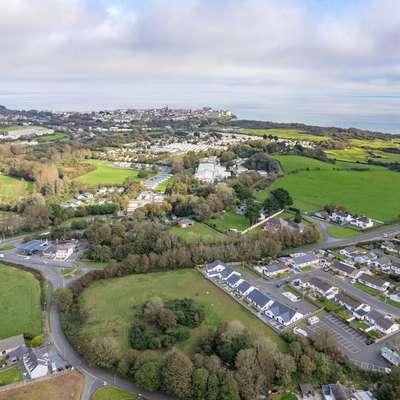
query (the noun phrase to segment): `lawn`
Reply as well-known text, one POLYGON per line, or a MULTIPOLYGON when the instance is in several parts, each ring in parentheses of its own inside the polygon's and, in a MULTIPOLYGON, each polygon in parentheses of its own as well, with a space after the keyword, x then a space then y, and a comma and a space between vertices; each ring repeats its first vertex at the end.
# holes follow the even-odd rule
POLYGON ((171 231, 189 243, 194 242, 201 240, 209 242, 220 240, 226 238, 223 234, 219 232, 205 224, 197 222, 195 222, 192 226, 187 228, 173 227, 171 231))
POLYGON ((340 309, 335 312, 340 318, 341 318, 347 321, 347 320, 351 318, 352 316, 347 310, 343 309, 340 309))
POLYGON ((21 381, 23 380, 22 374, 21 373, 17 367, 13 367, 6 370, 0 372, 0 386, 3 386, 21 381))
POLYGON ((398 199, 400 198, 400 174, 381 167, 368 166, 369 171, 353 171, 348 168, 360 166, 356 164, 346 163, 338 163, 334 165, 296 156, 287 155, 276 157, 282 163, 284 170, 287 174, 273 183, 270 187, 256 194, 257 199, 261 201, 267 197, 269 191, 281 187, 289 191, 294 200, 294 206, 305 212, 313 212, 322 208, 327 204, 334 203, 345 207, 351 212, 365 215, 387 223, 397 219, 400 213, 400 207, 398 199), (293 173, 296 166, 303 171, 293 173), (311 168, 305 171, 304 168, 311 168))
POLYGON ((360 235, 360 232, 353 229, 346 228, 339 226, 332 226, 328 228, 328 233, 331 237, 343 239, 351 238, 360 235))
POLYGON ((335 312, 341 309, 341 306, 332 300, 326 299, 325 299, 321 301, 326 311, 331 312, 335 312))
MULTIPOLYGON (((274 343, 278 345, 280 349, 286 349, 285 344, 278 334, 268 327, 252 314, 224 292, 205 279, 198 271, 191 269, 134 275, 95 282, 83 291, 80 300, 82 309, 87 311, 89 316, 83 327, 83 332, 95 337, 103 337, 112 336, 116 338, 122 351, 126 351, 129 347, 129 328, 133 318, 135 305, 142 304, 154 296, 159 296, 165 299, 189 297, 204 305, 206 309, 206 319, 202 325, 215 326, 224 320, 240 320, 245 326, 258 332, 258 334, 270 337, 274 343)), ((190 338, 184 342, 179 343, 179 347, 189 354, 193 355, 196 339, 201 332, 202 326, 193 330, 190 338)))
POLYGON ((32 193, 33 187, 32 183, 26 181, 22 179, 18 179, 10 176, 4 175, 0 173, 0 202, 7 202, 17 200, 22 197, 32 193))
POLYGON ((91 400, 135 400, 139 397, 137 395, 132 393, 126 392, 114 387, 104 387, 106 388, 101 388, 99 389, 92 395, 91 400))
POLYGON ((372 296, 376 296, 378 292, 374 289, 361 283, 358 282, 353 285, 353 286, 358 289, 363 291, 368 294, 372 296))
POLYGON ((226 212, 220 216, 208 220, 208 223, 213 226, 217 229, 223 232, 227 232, 230 229, 236 229, 240 231, 244 230, 250 226, 250 222, 245 216, 238 214, 233 210, 226 212))
POLYGON ((37 279, 31 273, 1 264, 0 265, 0 339, 5 338, 23 333, 30 333, 34 336, 39 335, 42 331, 42 314, 40 300, 40 285, 37 279))
POLYGON ((12 245, 5 245, 1 246, 0 244, 0 251, 8 251, 16 249, 16 247, 12 245))
MULTIPOLYGON (((97 166, 96 169, 78 177, 75 180, 87 186, 110 185, 119 185, 123 183, 127 177, 132 177, 141 180, 138 177, 138 170, 119 168, 112 166, 111 162, 107 161, 99 160, 88 160, 84 162, 97 166)), ((153 176, 155 172, 149 172, 149 176, 153 176)))
POLYGON ((80 400, 84 386, 84 377, 79 373, 75 371, 67 374, 54 374, 51 379, 22 386, 14 389, 10 389, 0 393, 0 400, 56 400, 80 400))
POLYGON ((400 308, 400 302, 395 301, 384 295, 380 295, 379 297, 382 301, 395 307, 400 308))
POLYGON ((176 179, 173 175, 172 177, 171 177, 165 181, 161 183, 156 186, 155 190, 163 192, 169 187, 173 185, 176 179))
POLYGON ((353 320, 355 321, 351 321, 350 325, 354 328, 359 329, 364 331, 370 327, 367 323, 360 321, 359 321, 353 320))

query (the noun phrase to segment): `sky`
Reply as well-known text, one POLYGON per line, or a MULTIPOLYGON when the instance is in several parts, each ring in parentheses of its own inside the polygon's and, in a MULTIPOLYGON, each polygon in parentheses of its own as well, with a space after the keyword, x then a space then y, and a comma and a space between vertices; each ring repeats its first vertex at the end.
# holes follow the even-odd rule
POLYGON ((400 133, 400 1, 396 0, 75 0, 0 0, 0 103, 13 108, 84 110, 114 108, 164 106, 210 106, 218 108, 229 108, 240 117, 289 122, 302 122, 327 125, 350 126, 400 133))

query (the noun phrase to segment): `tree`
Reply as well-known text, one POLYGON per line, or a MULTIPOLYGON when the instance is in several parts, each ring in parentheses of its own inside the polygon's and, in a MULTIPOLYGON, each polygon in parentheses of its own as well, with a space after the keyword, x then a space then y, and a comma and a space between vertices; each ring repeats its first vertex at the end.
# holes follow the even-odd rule
POLYGON ((73 294, 70 288, 60 288, 55 291, 54 295, 55 301, 61 313, 67 313, 72 305, 73 301, 73 294))
POLYGON ((275 198, 281 208, 284 208, 293 204, 293 200, 290 195, 285 189, 281 188, 277 188, 277 189, 271 191, 271 195, 275 198))
POLYGON ((296 211, 295 217, 294 218, 294 222, 299 224, 300 223, 302 222, 302 217, 300 211, 296 211))
POLYGON ((161 374, 161 363, 154 361, 149 361, 144 363, 139 366, 134 375, 134 380, 137 385, 151 391, 155 391, 159 390, 160 386, 161 374))
POLYGON ((240 400, 239 390, 238 388, 238 384, 233 375, 233 373, 225 370, 220 379, 220 381, 219 400, 240 400))
POLYGON ((203 368, 197 368, 193 370, 192 379, 193 394, 193 398, 198 400, 205 399, 207 392, 207 386, 209 375, 209 373, 207 369, 203 368))
POLYGON ((165 331, 169 329, 175 328, 177 324, 177 317, 175 313, 171 310, 166 308, 162 308, 159 312, 158 314, 158 318, 157 322, 161 330, 165 331))
POLYGON ((165 392, 169 394, 174 395, 180 398, 187 398, 191 397, 192 391, 191 377, 192 375, 192 363, 186 355, 177 350, 172 350, 165 358, 162 370, 162 386, 165 392))
POLYGON ((283 386, 287 386, 290 382, 292 374, 296 371, 296 365, 292 356, 282 353, 277 353, 275 358, 276 368, 276 376, 277 378, 283 386))
POLYGON ((207 384, 207 395, 206 399, 209 400, 218 400, 219 398, 219 380, 216 374, 214 373, 209 376, 209 378, 207 384))

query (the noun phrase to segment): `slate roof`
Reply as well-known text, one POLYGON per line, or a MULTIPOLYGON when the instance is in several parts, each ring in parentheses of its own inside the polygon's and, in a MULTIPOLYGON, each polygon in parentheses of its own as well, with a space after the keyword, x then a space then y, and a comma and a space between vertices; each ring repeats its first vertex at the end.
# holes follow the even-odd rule
POLYGON ((355 298, 343 292, 340 292, 336 297, 337 301, 340 301, 349 306, 353 309, 357 309, 360 305, 361 307, 362 302, 355 298))
POLYGON ((229 277, 227 281, 228 285, 232 286, 236 284, 241 278, 241 274, 240 273, 237 273, 233 274, 233 275, 229 277))
POLYGON ((270 273, 272 273, 287 269, 288 269, 288 266, 279 261, 274 261, 266 267, 266 270, 270 273))
POLYGON ((252 286, 246 281, 244 281, 240 283, 236 290, 241 294, 243 294, 252 286))
POLYGON ((296 311, 282 303, 275 301, 270 308, 271 313, 272 313, 277 317, 278 317, 282 318, 284 322, 288 323, 293 317, 296 313, 298 311, 296 311))
POLYGON ((272 300, 267 296, 265 295, 257 289, 255 289, 249 293, 247 297, 248 300, 252 302, 257 306, 260 308, 264 307, 272 300))
POLYGON ((212 262, 207 265, 206 269, 207 271, 211 270, 216 267, 216 266, 221 265, 225 267, 227 267, 227 265, 221 261, 220 260, 216 260, 212 262))
POLYGON ((343 263, 336 261, 332 263, 331 267, 338 270, 350 275, 356 270, 355 268, 347 265, 343 263))
POLYGON ((318 257, 311 253, 310 253, 303 255, 299 256, 295 256, 293 260, 296 265, 301 264, 312 262, 318 260, 318 257))
POLYGON ((236 272, 230 267, 226 266, 224 270, 221 273, 221 279, 225 279, 229 277, 229 275, 230 275, 234 272, 236 272))
POLYGON ((331 285, 327 282, 316 277, 311 277, 306 280, 312 285, 319 288, 320 289, 325 292, 332 288, 332 285, 331 285))
POLYGON ((16 347, 25 345, 25 341, 23 335, 21 335, 23 334, 19 335, 0 340, 0 353, 4 352, 2 351, 7 351, 16 347))
POLYGON ((364 273, 359 276, 359 280, 360 280, 364 281, 381 288, 384 284, 385 282, 382 280, 373 276, 364 273))

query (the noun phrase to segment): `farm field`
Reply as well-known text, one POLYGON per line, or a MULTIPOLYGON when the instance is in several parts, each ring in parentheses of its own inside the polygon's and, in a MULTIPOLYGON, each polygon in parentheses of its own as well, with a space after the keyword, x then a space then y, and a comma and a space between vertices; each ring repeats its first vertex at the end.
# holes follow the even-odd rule
POLYGON ((37 279, 31 273, 1 264, 0 265, 0 322, 0 339, 5 338, 23 333, 30 333, 35 336, 40 334, 42 330, 42 316, 40 300, 40 285, 37 279))
POLYGON ((92 395, 91 400, 135 400, 139 397, 136 394, 123 391, 117 388, 113 387, 104 387, 106 388, 101 388, 99 389, 92 395))
POLYGON ((294 200, 294 206, 305 212, 312 212, 323 208, 326 204, 333 203, 346 207, 351 212, 365 215, 387 223, 397 219, 400 213, 400 206, 398 200, 400 196, 400 174, 377 166, 368 166, 368 171, 354 171, 349 168, 353 166, 357 168, 357 164, 345 163, 328 164, 314 160, 305 160, 301 157, 287 155, 275 157, 282 163, 286 175, 276 181, 268 188, 255 194, 258 200, 263 201, 271 190, 281 187, 289 191, 294 200), (297 164, 302 169, 311 163, 315 166, 317 161, 320 169, 303 170, 297 173, 291 173, 297 164))
MULTIPOLYGON (((94 165, 98 168, 85 174, 75 178, 76 181, 88 186, 109 185, 117 185, 122 184, 127 177, 131 177, 136 178, 139 180, 141 179, 137 177, 139 171, 130 169, 118 168, 114 167, 110 162, 101 160, 88 160, 85 162, 94 165)), ((149 177, 155 174, 153 173, 149 173, 149 177)))
MULTIPOLYGON (((152 297, 157 296, 165 299, 172 298, 192 298, 206 307, 206 320, 202 325, 215 326, 224 320, 240 320, 245 326, 271 338, 274 343, 282 349, 286 349, 282 339, 253 315, 221 290, 205 279, 198 271, 191 269, 135 275, 95 282, 85 289, 80 298, 81 307, 88 312, 89 318, 84 324, 83 331, 94 337, 103 337, 112 336, 116 338, 122 351, 126 351, 129 347, 129 329, 134 313, 133 306, 142 304, 152 297)), ((191 338, 177 345, 184 351, 192 355, 197 336, 201 330, 202 326, 192 330, 191 338)))
POLYGON ((236 229, 240 231, 244 230, 250 226, 250 222, 245 216, 238 214, 233 210, 231 210, 216 218, 212 218, 208 220, 208 223, 213 226, 217 229, 223 232, 227 232, 230 229, 236 229))
POLYGON ((214 229, 203 223, 195 222, 193 226, 187 228, 173 227, 171 231, 183 239, 187 242, 194 242, 200 240, 200 239, 211 242, 216 240, 223 239, 224 235, 214 229))
POLYGON ((79 373, 75 371, 65 374, 57 374, 53 377, 44 381, 34 383, 17 388, 8 390, 0 393, 0 400, 43 400, 47 399, 68 400, 80 400, 84 385, 84 377, 79 373))
POLYGON ((4 175, 0 173, 0 203, 5 202, 17 200, 22 197, 32 193, 33 187, 32 183, 24 180, 15 178, 10 176, 4 175))
POLYGON ((376 160, 376 161, 389 163, 394 162, 400 162, 400 154, 396 154, 388 153, 382 151, 376 150, 369 151, 362 148, 353 147, 353 148, 342 149, 336 150, 327 150, 326 153, 329 157, 333 159, 351 162, 367 162, 371 158, 376 160))
POLYGON ((314 141, 318 142, 330 139, 328 136, 320 135, 314 135, 306 132, 300 131, 293 129, 249 129, 243 128, 239 131, 243 134, 259 136, 270 135, 276 136, 280 138, 287 139, 301 140, 310 141, 314 141))

